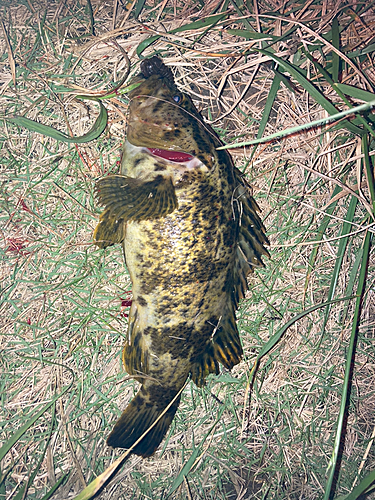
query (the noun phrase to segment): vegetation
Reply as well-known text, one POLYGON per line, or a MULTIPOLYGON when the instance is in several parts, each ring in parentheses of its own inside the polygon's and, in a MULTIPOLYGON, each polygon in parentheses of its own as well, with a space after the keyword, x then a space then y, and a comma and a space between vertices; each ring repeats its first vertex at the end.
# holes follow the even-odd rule
POLYGON ((92 498, 99 481, 102 499, 338 499, 375 498, 375 280, 374 241, 375 219, 374 151, 375 135, 374 2, 294 1, 251 1, 135 0, 131 2, 3 0, 0 7, 0 105, 0 181, 1 327, 0 500, 92 498), (140 59, 157 53, 173 69, 178 86, 191 95, 199 109, 229 147, 237 166, 248 176, 268 230, 271 259, 252 276, 247 298, 242 301, 238 317, 245 355, 244 361, 233 370, 211 378, 204 390, 188 383, 174 422, 160 450, 147 461, 133 455, 122 467, 121 451, 108 448, 104 442, 114 422, 138 387, 122 370, 120 353, 126 334, 126 317, 131 298, 131 285, 119 246, 100 251, 91 242, 99 211, 93 199, 94 180, 108 172, 117 172, 126 123, 126 84, 128 76, 138 73, 140 59))

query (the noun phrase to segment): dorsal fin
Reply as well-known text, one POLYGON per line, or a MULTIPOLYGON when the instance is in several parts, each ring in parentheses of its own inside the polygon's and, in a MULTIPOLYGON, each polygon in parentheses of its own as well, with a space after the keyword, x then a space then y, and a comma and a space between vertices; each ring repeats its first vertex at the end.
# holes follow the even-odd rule
POLYGON ((260 210, 257 204, 251 195, 251 188, 239 170, 235 167, 236 186, 233 197, 233 202, 236 208, 240 222, 238 246, 236 254, 236 262, 234 268, 234 279, 233 298, 236 309, 237 308, 239 300, 245 296, 245 293, 248 288, 247 277, 255 267, 264 267, 262 260, 263 256, 271 257, 264 245, 270 245, 265 233, 265 228, 258 214, 260 210))
POLYGON ((248 288, 247 277, 254 268, 264 266, 261 256, 270 256, 264 245, 269 245, 263 224, 257 213, 260 209, 251 195, 251 189, 239 170, 235 168, 236 187, 233 194, 233 207, 239 222, 239 238, 236 253, 233 272, 233 284, 231 300, 227 301, 226 305, 216 331, 202 356, 193 364, 191 371, 192 380, 199 386, 204 386, 206 377, 211 373, 219 374, 219 361, 225 368, 230 369, 239 362, 242 356, 242 348, 236 323, 235 314, 240 299, 244 297, 248 288))

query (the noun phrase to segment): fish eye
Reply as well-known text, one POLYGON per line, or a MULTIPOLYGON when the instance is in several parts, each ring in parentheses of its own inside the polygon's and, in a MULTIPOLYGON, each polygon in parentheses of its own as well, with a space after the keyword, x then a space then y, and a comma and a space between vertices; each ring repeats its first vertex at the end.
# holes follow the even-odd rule
POLYGON ((175 95, 174 97, 173 95, 173 99, 176 103, 180 103, 182 99, 183 98, 179 95, 175 95))

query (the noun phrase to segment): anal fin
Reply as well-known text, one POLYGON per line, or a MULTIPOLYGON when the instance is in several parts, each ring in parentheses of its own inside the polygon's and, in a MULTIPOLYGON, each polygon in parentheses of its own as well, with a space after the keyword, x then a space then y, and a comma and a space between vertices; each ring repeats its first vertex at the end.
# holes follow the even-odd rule
POLYGON ((204 386, 206 377, 211 373, 219 374, 219 363, 229 370, 239 363, 242 357, 243 352, 237 327, 235 319, 235 314, 234 305, 230 304, 221 318, 219 322, 215 333, 207 346, 205 351, 195 362, 192 366, 191 375, 193 382, 200 387, 204 386))

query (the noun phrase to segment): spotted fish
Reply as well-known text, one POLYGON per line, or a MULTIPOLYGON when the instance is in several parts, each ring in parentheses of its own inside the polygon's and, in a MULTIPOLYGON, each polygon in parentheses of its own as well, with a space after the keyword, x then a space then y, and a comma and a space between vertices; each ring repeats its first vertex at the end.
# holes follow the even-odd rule
POLYGON ((130 99, 127 138, 124 145, 120 174, 101 178, 96 185, 96 195, 99 203, 104 209, 94 234, 94 242, 101 248, 118 243, 123 245, 126 264, 131 277, 133 297, 123 357, 125 371, 141 383, 138 393, 126 408, 110 434, 106 443, 112 447, 129 448, 159 419, 132 451, 144 457, 151 456, 162 441, 178 408, 181 390, 189 377, 200 388, 210 373, 219 374, 219 363, 229 370, 241 360, 242 350, 236 322, 236 310, 248 287, 247 276, 254 267, 262 266, 262 256, 269 254, 263 245, 268 244, 263 225, 258 215, 258 206, 251 196, 249 187, 226 150, 216 150, 222 144, 212 128, 204 122, 188 95, 178 91, 171 70, 156 56, 141 62, 141 73, 131 81, 139 86, 128 95, 130 99))

